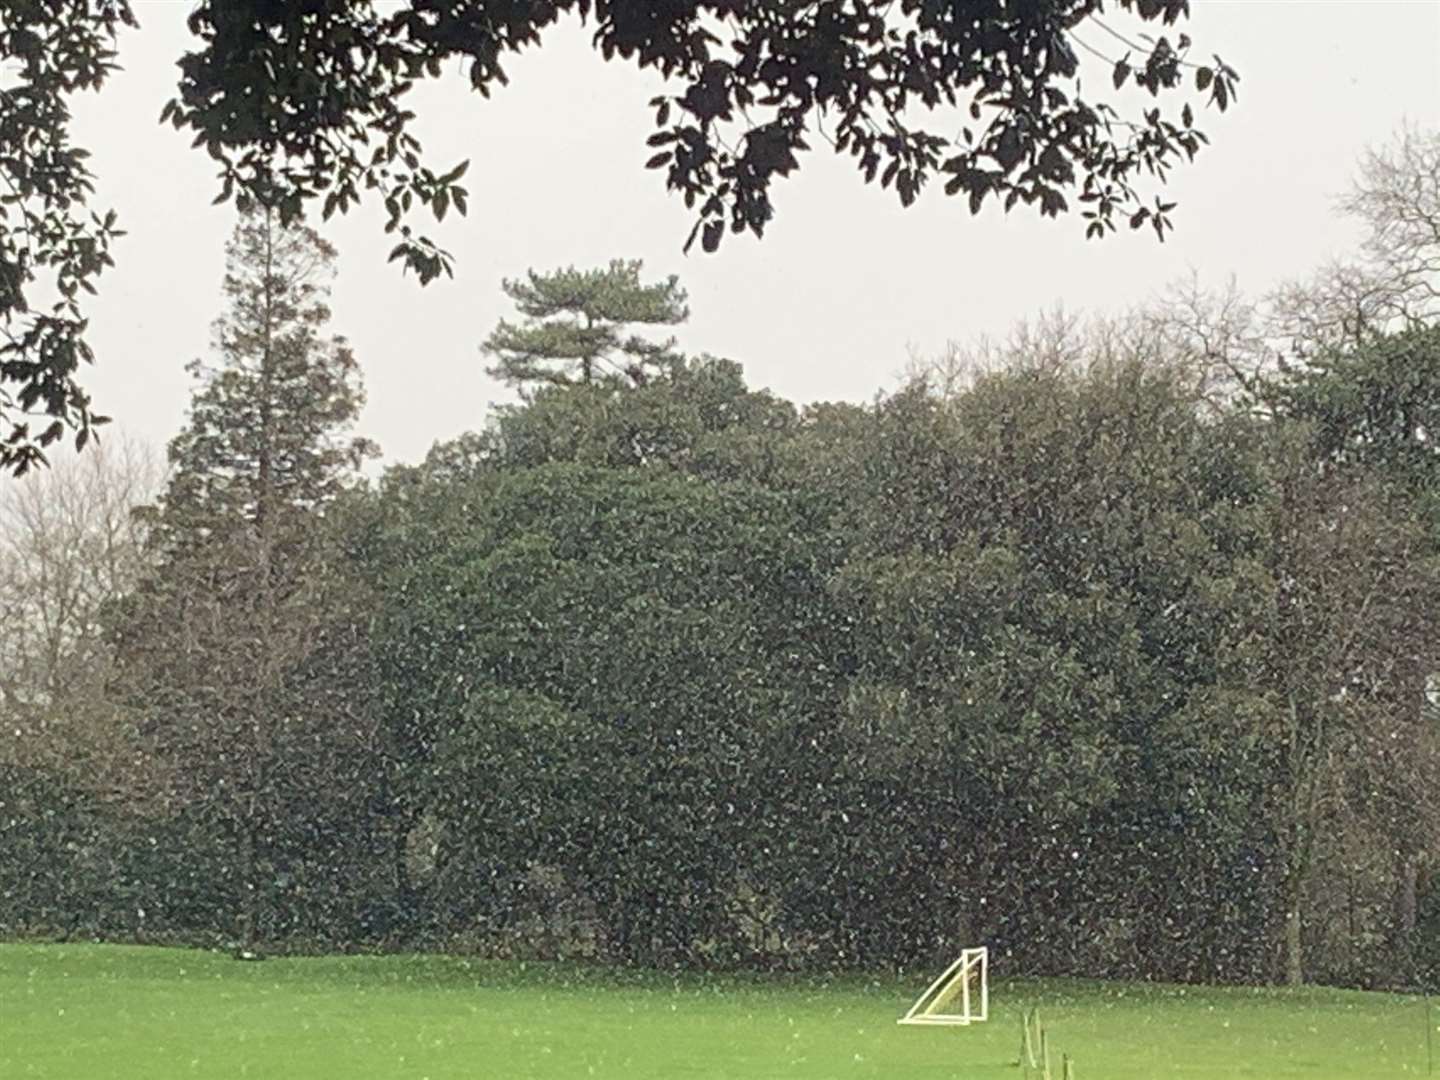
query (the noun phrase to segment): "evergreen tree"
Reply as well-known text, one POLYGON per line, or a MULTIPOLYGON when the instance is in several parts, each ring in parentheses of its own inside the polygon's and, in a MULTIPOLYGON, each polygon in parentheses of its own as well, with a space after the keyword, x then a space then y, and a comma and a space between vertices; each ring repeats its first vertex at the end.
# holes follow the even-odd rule
POLYGON ((517 326, 502 319, 482 347, 499 362, 487 372, 509 384, 590 385, 604 380, 639 386, 679 361, 674 338, 658 343, 624 331, 632 324, 675 325, 688 319, 685 293, 674 276, 654 285, 640 283, 641 261, 614 260, 604 269, 581 271, 572 267, 543 275, 529 270, 526 280, 504 280, 501 286, 527 321, 517 326))
POLYGON ((335 249, 307 226, 281 227, 274 215, 261 211, 243 217, 227 247, 227 269, 222 290, 229 307, 213 326, 218 365, 195 359, 187 368, 200 383, 193 397, 189 423, 168 448, 173 475, 159 506, 158 524, 163 544, 179 548, 235 529, 249 529, 271 545, 294 524, 292 519, 323 506, 353 482, 358 465, 375 451, 370 442, 346 435, 364 403, 357 362, 343 337, 324 335, 331 314, 326 302, 335 249))
POLYGON ((190 365, 198 381, 188 424, 168 448, 173 475, 157 504, 147 510, 158 569, 125 605, 117 624, 127 685, 178 811, 197 819, 208 838, 224 837, 235 855, 223 885, 238 910, 238 939, 250 950, 261 935, 265 896, 275 882, 296 878, 305 842, 325 817, 344 819, 333 804, 355 798, 354 767, 365 758, 365 725, 349 715, 342 726, 316 666, 355 649, 355 596, 325 526, 326 510, 358 480, 357 468, 373 446, 346 434, 364 401, 356 361, 342 338, 326 335, 328 286, 335 251, 308 227, 282 227, 276 215, 262 211, 242 217, 227 249, 226 312, 215 324, 215 363, 190 365))

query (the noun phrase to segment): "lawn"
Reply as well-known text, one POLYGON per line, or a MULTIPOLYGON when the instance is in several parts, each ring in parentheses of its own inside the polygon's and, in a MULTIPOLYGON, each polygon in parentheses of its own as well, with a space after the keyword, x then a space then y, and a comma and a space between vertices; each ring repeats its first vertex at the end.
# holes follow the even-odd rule
POLYGON ((1016 1080, 1021 1008, 1038 1005, 1054 1048, 1073 1056, 1077 1080, 1150 1080, 1163 1077, 1368 1079, 1426 1075, 1425 1005, 1414 997, 1317 989, 1289 992, 1050 981, 992 982, 990 1023, 963 1028, 907 1028, 893 1023, 927 980, 818 980, 678 977, 437 957, 351 957, 274 959, 251 964, 200 951, 96 945, 0 945, 0 1078, 116 1078, 221 1077, 452 1080, 483 1078, 840 1078, 916 1077, 1016 1080))

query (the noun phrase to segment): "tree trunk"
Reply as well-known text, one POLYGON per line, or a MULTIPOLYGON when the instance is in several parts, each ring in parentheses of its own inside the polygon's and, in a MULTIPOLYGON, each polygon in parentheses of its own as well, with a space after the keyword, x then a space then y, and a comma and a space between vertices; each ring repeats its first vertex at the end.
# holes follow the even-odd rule
POLYGON ((1287 694, 1290 726, 1288 768, 1290 783, 1288 812, 1290 816, 1283 897, 1285 915, 1283 945, 1286 986, 1298 987, 1304 984, 1304 964, 1302 934, 1304 917, 1303 907, 1313 847, 1315 812, 1313 796, 1314 762, 1303 750, 1301 708, 1294 689, 1287 694))
POLYGON ((1417 867, 1414 858, 1402 857, 1398 866, 1394 910, 1394 930, 1402 938, 1407 938, 1415 931, 1417 916, 1417 867))
POLYGON ((1286 985, 1297 987, 1303 985, 1303 959, 1301 933, 1301 914, 1297 906, 1290 906, 1286 913, 1285 926, 1285 953, 1286 985))
POLYGON ((242 955, 249 957, 258 955, 260 932, 259 922, 264 884, 260 881, 258 850, 260 835, 260 811, 266 774, 265 763, 268 746, 264 745, 262 723, 255 719, 252 723, 252 745, 253 759, 250 763, 250 787, 241 824, 242 899, 239 923, 242 955))
POLYGON ((258 940, 258 884, 256 880, 256 830, 252 819, 244 822, 241 829, 241 864, 242 892, 239 925, 240 949, 247 953, 254 953, 258 940))
POLYGON ((1292 867, 1287 875, 1284 890, 1284 909, 1283 955, 1286 985, 1296 987, 1304 984, 1304 965, 1302 936, 1303 918, 1304 876, 1297 867, 1292 867))
POLYGON ((394 897, 397 913, 407 935, 414 931, 418 905, 418 890, 410 872, 408 856, 409 837, 415 826, 414 815, 407 810, 392 812, 391 851, 394 897))
POLYGON ((1392 897, 1390 935, 1393 977, 1408 980, 1414 969, 1414 943, 1417 920, 1417 895, 1418 861, 1412 856, 1401 852, 1396 859, 1394 892, 1392 897))
MULTIPOLYGON (((264 611, 263 632, 268 637, 275 630, 275 599, 271 569, 273 469, 274 327, 275 283, 274 272, 274 211, 265 209, 264 300, 263 350, 261 360, 260 425, 254 515, 258 546, 258 582, 264 611)), ((263 779, 265 757, 269 749, 259 704, 252 699, 251 707, 255 712, 251 719, 252 786, 249 795, 249 809, 243 828, 244 895, 242 901, 242 948, 246 954, 256 953, 259 935, 258 921, 261 885, 257 878, 257 819, 263 779)), ((269 689, 275 681, 269 648, 265 649, 258 674, 260 687, 269 689)))

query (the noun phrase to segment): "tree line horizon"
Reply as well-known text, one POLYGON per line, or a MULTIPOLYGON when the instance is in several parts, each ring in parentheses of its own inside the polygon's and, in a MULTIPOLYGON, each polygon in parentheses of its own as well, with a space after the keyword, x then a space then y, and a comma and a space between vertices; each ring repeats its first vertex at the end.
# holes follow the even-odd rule
POLYGON ((746 385, 741 367, 646 332, 682 323, 688 301, 676 278, 648 284, 635 260, 506 280, 519 321, 501 321, 484 343, 497 375, 523 389, 491 422, 367 483, 359 470, 377 449, 352 431, 363 397, 358 360, 327 324, 332 248, 312 229, 257 210, 241 216, 228 250, 223 310, 163 479, 89 452, 87 471, 16 487, 0 513, 0 934, 184 942, 263 951, 419 948, 669 966, 817 970, 923 965, 979 942, 1011 971, 1177 980, 1430 986, 1440 945, 1440 454, 1440 337, 1421 264, 1440 244, 1403 230, 1435 219, 1385 197, 1439 172, 1440 141, 1410 131, 1370 159, 1352 205, 1386 242, 1266 301, 1195 291, 1121 319, 1037 321, 1005 343, 944 356, 874 403, 797 406, 746 385))

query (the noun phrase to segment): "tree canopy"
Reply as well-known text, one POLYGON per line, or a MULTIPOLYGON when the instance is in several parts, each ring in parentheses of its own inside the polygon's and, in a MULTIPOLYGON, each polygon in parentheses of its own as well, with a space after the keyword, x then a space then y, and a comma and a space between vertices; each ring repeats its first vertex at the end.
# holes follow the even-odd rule
MULTIPOLYGON (((977 212, 990 203, 1031 206, 1049 217, 1079 209, 1088 236, 1102 236, 1120 221, 1165 235, 1173 206, 1143 189, 1205 144, 1190 97, 1197 95, 1222 110, 1233 100, 1238 74, 1217 58, 1197 64, 1185 33, 1135 37, 1101 19, 1102 0, 972 0, 964 4, 911 0, 880 7, 860 0, 742 3, 732 0, 546 0, 520 5, 471 0, 416 0, 382 7, 368 0, 202 0, 188 18, 197 46, 180 59, 180 85, 161 115, 219 162, 219 199, 275 208, 288 224, 314 206, 327 218, 374 194, 399 238, 390 255, 427 282, 450 271, 450 256, 409 223, 414 209, 428 209, 437 220, 468 209, 464 162, 436 167, 422 156, 406 94, 456 60, 465 65, 471 85, 484 96, 505 83, 508 56, 535 45, 563 15, 592 20, 597 51, 662 73, 672 88, 654 99, 653 168, 696 214, 687 242, 714 251, 727 231, 761 234, 773 216, 772 185, 792 173, 817 137, 852 159, 866 183, 877 179, 908 206, 932 179, 977 212), (1081 55, 1093 52, 1110 70, 1097 98, 1080 86, 1081 55), (1129 85, 1157 99, 1140 108, 1106 100, 1129 85)), ((101 86, 115 66, 115 34, 136 19, 127 0, 41 0, 0 7, 0 59, 18 61, 17 84, 0 99, 0 169, 13 188, 0 214, 0 423, 0 466, 25 470, 71 427, 83 441, 96 418, 76 373, 91 357, 80 299, 107 265, 116 218, 91 212, 85 150, 69 141, 70 99, 101 86)), ((1188 14, 1188 0, 1119 0, 1118 7, 1143 24, 1171 26, 1188 14)))
POLYGON ((640 283, 641 261, 614 260, 605 268, 583 271, 572 267, 543 274, 530 271, 525 280, 505 280, 501 286, 527 321, 518 326, 502 319, 485 342, 484 350, 499 361, 488 373, 507 382, 523 386, 533 383, 556 385, 626 382, 639 385, 680 361, 673 338, 659 343, 634 334, 625 337, 622 330, 629 325, 674 325, 687 319, 686 295, 675 276, 653 285, 640 283))

